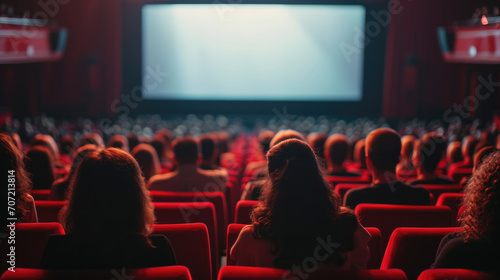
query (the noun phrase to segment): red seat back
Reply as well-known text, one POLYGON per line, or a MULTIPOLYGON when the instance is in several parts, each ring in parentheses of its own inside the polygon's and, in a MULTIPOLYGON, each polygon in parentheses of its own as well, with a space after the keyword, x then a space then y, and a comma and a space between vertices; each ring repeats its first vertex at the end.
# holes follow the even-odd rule
POLYGON ((35 201, 35 206, 37 211, 38 219, 39 222, 57 222, 59 221, 58 216, 61 209, 66 205, 66 201, 35 201))
POLYGON ((32 190, 31 189, 30 194, 34 199, 36 201, 45 201, 49 199, 50 191, 51 190, 32 190))
POLYGON ((458 221, 458 214, 458 213, 461 206, 464 194, 462 193, 444 193, 439 196, 439 197, 436 203, 436 206, 447 206, 451 209, 453 217, 456 217, 458 221))
POLYGON ((155 209, 156 223, 159 224, 174 224, 197 223, 202 223, 206 225, 208 230, 210 241, 210 246, 212 258, 212 274, 215 275, 220 262, 219 259, 218 235, 216 224, 215 208, 212 203, 207 202, 175 203, 163 203, 155 202, 153 204, 155 209))
POLYGON ((129 270, 122 269, 90 270, 49 270, 33 269, 17 268, 14 273, 9 271, 2 275, 1 280, 19 280, 23 279, 38 280, 86 280, 90 279, 97 280, 123 279, 144 280, 162 280, 166 279, 173 280, 191 280, 190 270, 183 266, 170 266, 166 267, 159 267, 129 270))
POLYGON ((457 184, 459 184, 462 180, 462 179, 471 175, 472 175, 472 168, 451 168, 448 173, 448 176, 453 179, 453 181, 457 184))
MULTIPOLYGON (((382 251, 381 249, 382 239, 380 231, 376 228, 366 228, 372 237, 369 242, 368 246, 370 250, 371 257, 368 263, 368 269, 379 269, 382 257, 382 251)), ((226 265, 235 265, 234 261, 230 259, 229 255, 232 247, 236 241, 242 228, 247 225, 241 224, 229 224, 227 231, 227 252, 226 265)))
POLYGON ((217 223, 217 230, 218 234, 219 252, 222 252, 225 248, 225 235, 224 233, 227 226, 227 208, 225 195, 221 192, 172 192, 154 191, 150 191, 151 197, 154 202, 209 202, 214 205, 217 223))
POLYGON ((252 210, 258 203, 258 201, 253 201, 248 200, 244 201, 239 201, 236 206, 235 215, 235 223, 244 224, 251 224, 250 214, 252 210))
POLYGON ((449 227, 454 225, 454 220, 452 216, 451 211, 448 207, 442 206, 417 206, 395 205, 371 204, 360 204, 356 207, 355 212, 360 219, 362 225, 366 227, 376 227, 380 229, 382 236, 382 245, 383 251, 388 242, 393 230, 399 227, 449 227))
POLYGON ((449 227, 447 228, 398 228, 393 231, 382 261, 380 268, 385 269, 397 268, 403 270, 409 279, 416 279, 420 273, 431 266, 434 262, 437 250, 442 239, 446 234, 460 230, 460 228, 453 228, 449 227))
POLYGON ((429 193, 433 194, 436 199, 438 199, 441 194, 446 193, 461 193, 463 190, 463 186, 457 185, 448 185, 428 184, 419 185, 429 191, 429 193))
POLYGON ((341 199, 343 199, 346 193, 351 189, 358 188, 367 187, 368 185, 364 183, 360 184, 348 183, 340 183, 335 186, 334 190, 341 199))
POLYGON ((471 270, 463 269, 428 269, 421 273, 418 280, 491 280, 498 279, 498 276, 493 275, 488 273, 471 270))
POLYGON ((326 176, 326 178, 327 182, 331 183, 334 188, 337 184, 345 183, 358 184, 367 184, 371 183, 371 178, 367 176, 326 176))
MULTIPOLYGON (((39 268, 45 246, 50 236, 56 234, 64 234, 63 227, 58 223, 17 223, 15 227, 15 245, 8 243, 6 238, 4 242, 0 242, 0 253, 5 254, 10 253, 10 246, 15 246, 15 267, 32 268, 39 268)), ((0 263, 0 274, 10 266, 7 262, 9 257, 3 254, 2 259, 6 259, 0 263)))
POLYGON ((405 274, 400 270, 395 269, 387 270, 372 270, 350 271, 333 270, 331 269, 326 270, 314 268, 315 269, 307 269, 307 267, 302 268, 300 272, 294 275, 291 271, 280 269, 270 268, 235 266, 225 266, 220 271, 218 280, 271 280, 294 279, 320 280, 331 279, 346 279, 369 280, 406 280, 405 274), (301 276, 307 276, 307 278, 301 277, 301 276))
POLYGON ((206 225, 201 223, 194 223, 190 224, 172 224, 168 225, 164 224, 159 225, 159 224, 153 226, 153 234, 160 234, 166 236, 170 242, 175 253, 176 261, 178 265, 186 266, 191 272, 194 280, 207 280, 212 279, 212 272, 210 246, 210 242, 206 225))

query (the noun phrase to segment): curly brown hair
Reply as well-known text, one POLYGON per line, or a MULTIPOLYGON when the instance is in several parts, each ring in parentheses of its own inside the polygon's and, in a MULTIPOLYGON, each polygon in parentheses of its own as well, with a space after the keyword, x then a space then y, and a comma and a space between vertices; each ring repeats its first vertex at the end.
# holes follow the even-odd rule
POLYGON ((295 139, 288 139, 274 146, 267 154, 269 175, 268 182, 264 187, 260 202, 251 215, 254 231, 254 237, 260 239, 268 239, 273 243, 274 247, 270 253, 276 256, 274 266, 280 268, 289 268, 294 265, 298 265, 307 257, 313 255, 313 251, 318 245, 318 238, 329 239, 341 246, 324 261, 340 266, 346 261, 341 253, 351 251, 354 247, 353 235, 358 225, 357 217, 349 210, 341 210, 339 200, 325 180, 314 153, 310 147, 303 141, 295 139))
POLYGON ((466 241, 481 240, 488 242, 495 246, 500 246, 498 238, 500 231, 500 151, 495 151, 485 158, 478 168, 474 173, 466 187, 465 192, 464 201, 465 209, 460 220, 463 228, 461 234, 466 241))

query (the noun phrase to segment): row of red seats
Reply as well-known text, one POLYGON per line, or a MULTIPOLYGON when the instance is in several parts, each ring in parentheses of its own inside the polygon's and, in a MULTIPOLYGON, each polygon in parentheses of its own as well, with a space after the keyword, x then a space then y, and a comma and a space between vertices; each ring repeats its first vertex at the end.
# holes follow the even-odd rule
MULTIPOLYGON (((370 263, 369 268, 382 270, 374 270, 362 275, 370 277, 377 275, 387 277, 392 274, 384 274, 388 271, 402 271, 405 277, 396 279, 415 279, 419 276, 432 275, 432 271, 424 272, 434 260, 435 252, 442 237, 448 233, 458 230, 458 228, 398 228, 392 234, 387 250, 384 255, 380 266, 370 263)), ((170 241, 176 254, 177 262, 188 269, 188 274, 178 272, 187 271, 177 268, 167 269, 167 271, 175 271, 176 275, 189 275, 189 278, 179 278, 175 277, 172 279, 216 279, 218 272, 212 273, 210 262, 210 248, 207 227, 199 222, 194 224, 155 225, 153 233, 165 235, 170 241)), ((37 224, 18 224, 16 229, 17 251, 17 267, 28 268, 38 268, 43 250, 50 235, 55 234, 64 234, 62 227, 59 223, 39 223, 37 224)), ((7 273, 0 279, 54 279, 45 277, 52 275, 46 271, 38 270, 17 270, 15 276, 7 273), (23 271, 34 273, 28 278, 22 278, 23 271)), ((372 238, 369 245, 372 256, 381 255, 381 238, 380 231, 375 228, 368 228, 372 238)), ((218 279, 254 279, 241 274, 237 276, 244 268, 235 267, 230 269, 224 267, 218 275, 218 279)), ((228 248, 234 243, 243 225, 239 224, 231 224, 228 228, 228 248)), ((272 273, 268 275, 265 269, 249 268, 248 275, 266 275, 267 279, 275 279, 272 273)), ((360 278, 363 279, 394 279, 390 278, 360 278)), ((167 279, 159 277, 150 279, 167 279)), ((140 275, 133 279, 141 279, 140 275)), ((156 275, 155 273, 141 275, 156 275)), ((228 265, 232 264, 228 258, 228 265)), ((339 272, 329 272, 334 274, 339 272)), ((160 272, 165 270, 159 269, 160 272)))

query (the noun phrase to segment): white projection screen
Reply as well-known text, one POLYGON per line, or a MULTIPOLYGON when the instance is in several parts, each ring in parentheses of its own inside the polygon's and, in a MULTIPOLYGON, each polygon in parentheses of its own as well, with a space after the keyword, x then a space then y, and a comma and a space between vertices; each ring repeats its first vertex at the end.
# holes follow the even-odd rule
POLYGON ((361 101, 363 93, 363 48, 346 58, 341 43, 352 45, 355 37, 363 36, 366 10, 362 5, 287 5, 265 4, 241 4, 228 8, 210 4, 148 4, 142 8, 142 56, 143 96, 147 99, 182 100, 291 101, 361 101), (148 73, 156 71, 162 74, 156 80, 148 81, 148 73))

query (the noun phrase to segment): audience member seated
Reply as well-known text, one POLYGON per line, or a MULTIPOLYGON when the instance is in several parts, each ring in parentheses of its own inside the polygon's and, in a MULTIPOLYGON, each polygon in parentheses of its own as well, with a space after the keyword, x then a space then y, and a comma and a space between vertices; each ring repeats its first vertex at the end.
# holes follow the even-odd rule
POLYGON ((61 138, 59 142, 60 142, 59 149, 60 153, 59 157, 61 162, 65 165, 70 165, 71 163, 72 154, 73 154, 75 147, 75 140, 73 136, 69 134, 67 134, 62 137, 61 138))
POLYGON ((356 170, 360 172, 367 170, 366 162, 365 149, 365 140, 363 139, 359 139, 354 146, 354 156, 353 154, 354 161, 349 167, 349 169, 356 170))
POLYGON ((444 176, 436 175, 436 169, 442 157, 446 147, 446 140, 441 136, 434 132, 426 133, 421 140, 416 140, 415 147, 413 154, 413 165, 415 166, 417 173, 417 179, 413 180, 409 182, 410 185, 429 184, 455 184, 452 180, 444 176))
POLYGON ((127 152, 131 151, 129 150, 128 141, 126 137, 122 135, 117 135, 114 135, 108 140, 107 147, 112 147, 121 149, 126 152, 127 152))
POLYGON ((460 162, 455 163, 450 166, 450 170, 458 168, 472 168, 473 166, 473 159, 476 145, 478 144, 478 140, 476 137, 472 136, 467 136, 464 140, 462 148, 462 152, 463 160, 460 162))
POLYGON ((319 162, 321 167, 326 170, 327 166, 326 160, 325 157, 325 144, 327 140, 328 136, 326 134, 322 133, 310 133, 307 137, 307 142, 309 145, 313 150, 319 162))
POLYGON ((265 267, 288 268, 301 265, 306 258, 318 254, 317 249, 319 245, 324 244, 320 252, 322 256, 319 267, 333 267, 341 269, 365 269, 370 256, 367 245, 371 235, 359 224, 357 218, 353 212, 345 208, 341 208, 337 198, 323 176, 313 151, 305 142, 295 139, 283 141, 272 147, 268 154, 268 167, 270 179, 265 188, 261 201, 251 214, 252 224, 243 228, 238 238, 230 252, 230 258, 235 261, 236 265, 265 267))
POLYGON ((446 153, 446 157, 447 165, 445 166, 445 170, 448 170, 450 166, 454 164, 455 163, 463 161, 462 150, 462 146, 460 141, 453 141, 448 144, 448 145, 446 153))
POLYGON ((371 185, 365 188, 352 189, 347 192, 344 198, 344 205, 354 209, 359 203, 389 204, 412 205, 430 205, 430 199, 428 191, 423 188, 409 186, 397 180, 396 173, 396 167, 398 163, 401 149, 401 141, 399 136, 394 130, 387 128, 382 128, 372 131, 366 138, 366 160, 368 168, 372 171, 373 180, 371 185))
POLYGON ((350 176, 348 177, 357 176, 361 175, 358 173, 350 172, 345 169, 344 163, 347 157, 349 149, 349 144, 347 139, 344 135, 338 134, 334 134, 329 136, 325 143, 325 147, 324 151, 327 164, 327 175, 332 176, 350 176))
POLYGON ((155 149, 149 144, 141 143, 135 147, 132 151, 132 155, 138 163, 142 171, 143 177, 144 175, 145 182, 148 182, 150 178, 157 174, 161 173, 161 169, 159 160, 155 149))
POLYGON ((460 268, 477 270, 500 273, 500 244, 498 238, 500 234, 500 151, 495 151, 485 158, 483 162, 474 173, 465 190, 464 203, 465 209, 460 220, 461 222, 462 230, 458 232, 449 234, 443 238, 438 250, 436 260, 433 266, 435 268, 460 268))
POLYGON ((133 132, 129 132, 126 136, 128 142, 129 150, 133 150, 139 143, 139 139, 137 135, 133 132))
POLYGON ((50 189, 52 185, 56 178, 54 167, 54 160, 49 150, 43 146, 34 146, 29 149, 26 155, 26 169, 31 176, 31 180, 33 185, 33 189, 50 189))
POLYGON ((203 170, 197 167, 197 162, 199 157, 198 144, 194 138, 187 136, 185 137, 177 138, 173 143, 175 161, 177 162, 178 166, 177 170, 169 173, 156 175, 149 180, 148 185, 150 190, 185 192, 206 192, 219 191, 224 192, 227 182, 227 173, 222 177, 219 172, 215 173, 209 170, 203 170))
POLYGON ((218 139, 215 134, 204 134, 199 139, 199 143, 201 150, 201 156, 202 162, 201 160, 200 168, 204 170, 218 170, 221 168, 215 162, 219 154, 219 146, 218 139))
POLYGON ((104 148, 104 142, 102 138, 98 133, 93 132, 91 133, 87 133, 82 136, 79 142, 79 147, 89 144, 91 144, 95 145, 99 148, 104 148))
MULTIPOLYGON (((266 165, 262 171, 262 175, 257 178, 261 178, 260 179, 248 182, 243 191, 241 196, 241 200, 259 200, 262 190, 261 190, 265 183, 268 177, 267 170, 267 160, 266 165)), ((294 130, 282 130, 277 133, 274 136, 271 140, 269 145, 271 148, 283 141, 290 139, 297 139, 301 141, 306 142, 306 138, 298 132, 294 130)))
POLYGON ((410 174, 414 174, 415 172, 415 168, 412 161, 412 157, 414 149, 415 140, 416 140, 414 136, 412 135, 406 135, 402 137, 401 136, 401 141, 402 145, 400 161, 396 167, 396 171, 398 176, 403 176, 410 174))
POLYGON ((109 148, 101 151, 93 151, 82 160, 71 183, 70 188, 69 202, 62 210, 60 216, 66 235, 55 235, 50 238, 44 251, 41 263, 42 269, 85 269, 138 268, 168 266, 176 264, 174 253, 170 244, 164 236, 149 236, 155 219, 153 208, 149 195, 145 187, 140 168, 132 156, 117 148, 109 148))
POLYGON ((79 148, 74 155, 73 160, 70 171, 66 176, 55 181, 52 186, 49 196, 49 200, 54 201, 63 201, 68 199, 68 196, 67 196, 70 183, 73 178, 77 168, 82 159, 91 152, 97 149, 97 146, 92 144, 88 144, 79 148))
POLYGON ((258 136, 258 140, 260 144, 260 151, 262 152, 257 154, 257 158, 261 160, 254 161, 248 164, 245 169, 245 174, 254 174, 253 179, 262 179, 262 177, 265 177, 266 173, 265 171, 267 166, 267 160, 266 156, 268 151, 270 147, 270 143, 275 134, 273 131, 267 130, 262 130, 258 136))
POLYGON ((15 198, 15 211, 14 216, 7 216, 7 208, 6 206, 0 217, 2 217, 0 233, 6 228, 7 218, 17 218, 17 223, 27 222, 28 223, 34 223, 38 222, 37 214, 33 198, 29 193, 32 187, 30 179, 24 168, 24 163, 23 154, 15 145, 15 144, 9 136, 5 134, 0 134, 0 170, 5 177, 4 177, 7 184, 3 184, 6 188, 2 191, 6 194, 1 196, 5 199, 4 205, 7 206, 8 199, 7 196, 11 188, 15 195, 10 197, 15 198))

